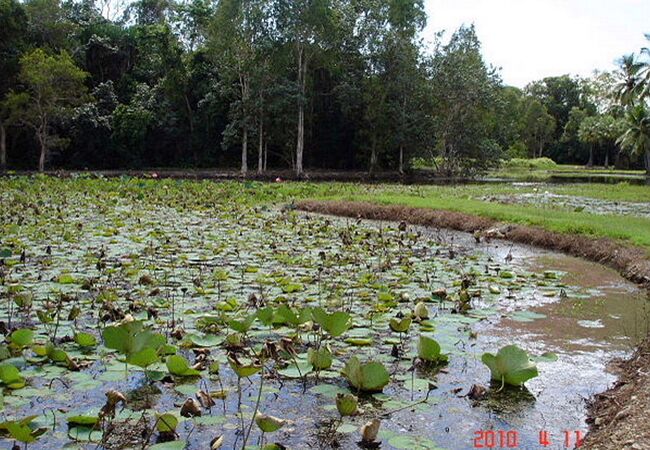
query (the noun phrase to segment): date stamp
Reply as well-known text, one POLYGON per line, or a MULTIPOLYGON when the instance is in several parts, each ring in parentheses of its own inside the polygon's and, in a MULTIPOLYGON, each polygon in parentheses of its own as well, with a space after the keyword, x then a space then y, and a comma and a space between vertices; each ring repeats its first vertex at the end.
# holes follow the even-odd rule
MULTIPOLYGON (((479 430, 474 432, 473 444, 473 448, 500 449, 513 449, 520 448, 520 438, 518 430, 479 430)), ((580 448, 583 442, 584 436, 582 432, 578 430, 565 430, 560 433, 553 434, 546 430, 540 430, 538 442, 540 448, 556 447, 561 446, 568 449, 580 448)))

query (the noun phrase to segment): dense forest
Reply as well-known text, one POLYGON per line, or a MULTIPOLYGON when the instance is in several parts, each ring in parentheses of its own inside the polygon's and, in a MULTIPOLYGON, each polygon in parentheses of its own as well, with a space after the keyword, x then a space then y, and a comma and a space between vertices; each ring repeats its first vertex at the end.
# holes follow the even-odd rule
POLYGON ((646 49, 621 59, 619 69, 585 79, 564 75, 546 78, 520 89, 503 85, 497 69, 484 60, 475 28, 468 24, 447 35, 439 33, 435 42, 424 42, 421 35, 427 21, 422 0, 154 0, 120 1, 0 0, 0 163, 3 169, 201 167, 240 168, 244 173, 275 168, 294 170, 298 176, 308 169, 408 171, 414 163, 429 165, 444 174, 471 174, 513 157, 549 157, 560 163, 650 168, 650 52, 646 49))

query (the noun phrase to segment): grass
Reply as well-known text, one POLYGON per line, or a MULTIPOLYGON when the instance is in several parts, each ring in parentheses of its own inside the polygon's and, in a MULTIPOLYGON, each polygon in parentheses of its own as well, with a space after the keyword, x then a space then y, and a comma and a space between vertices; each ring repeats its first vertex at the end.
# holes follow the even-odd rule
POLYGON ((582 177, 586 177, 599 178, 599 177, 620 179, 622 182, 626 179, 644 179, 645 172, 641 170, 629 170, 607 169, 603 167, 596 167, 588 168, 584 166, 574 165, 559 165, 547 158, 539 158, 537 159, 513 159, 507 162, 501 167, 490 172, 488 176, 492 178, 500 178, 514 180, 539 181, 548 181, 552 179, 582 177))
MULTIPOLYGON (((581 211, 568 211, 541 207, 537 205, 512 205, 496 203, 480 200, 483 196, 532 192, 537 187, 525 186, 514 186, 510 184, 447 186, 417 186, 375 185, 361 186, 326 183, 321 185, 304 186, 310 195, 300 189, 294 190, 293 194, 298 198, 308 198, 374 202, 380 204, 394 204, 412 207, 456 211, 490 218, 504 222, 535 226, 561 233, 576 233, 596 237, 613 238, 645 248, 650 254, 650 219, 639 217, 616 215, 599 215, 581 211)), ((650 187, 625 184, 612 185, 587 184, 543 186, 543 189, 559 194, 581 196, 613 201, 650 202, 650 187)), ((285 190, 288 186, 280 188, 285 190)))
POLYGON ((597 215, 581 212, 570 212, 547 209, 531 206, 497 204, 470 199, 463 199, 453 196, 446 196, 421 198, 401 195, 382 195, 377 197, 359 196, 350 199, 376 202, 382 204, 398 204, 412 207, 448 210, 472 214, 510 223, 538 226, 547 230, 565 233, 575 233, 598 237, 607 237, 627 241, 644 248, 650 252, 650 220, 642 218, 605 215, 597 215))

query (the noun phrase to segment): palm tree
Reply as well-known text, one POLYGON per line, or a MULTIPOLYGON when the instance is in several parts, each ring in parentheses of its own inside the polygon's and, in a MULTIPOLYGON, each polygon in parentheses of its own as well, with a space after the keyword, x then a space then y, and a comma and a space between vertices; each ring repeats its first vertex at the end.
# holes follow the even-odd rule
POLYGON ((617 139, 617 144, 632 154, 643 155, 646 174, 650 177, 650 113, 643 103, 632 107, 628 111, 626 117, 627 127, 627 131, 617 139))
POLYGON ((630 106, 636 103, 637 100, 641 98, 642 91, 644 90, 644 63, 638 60, 634 54, 622 56, 620 63, 620 69, 617 74, 620 81, 614 86, 614 93, 615 97, 622 106, 630 106))

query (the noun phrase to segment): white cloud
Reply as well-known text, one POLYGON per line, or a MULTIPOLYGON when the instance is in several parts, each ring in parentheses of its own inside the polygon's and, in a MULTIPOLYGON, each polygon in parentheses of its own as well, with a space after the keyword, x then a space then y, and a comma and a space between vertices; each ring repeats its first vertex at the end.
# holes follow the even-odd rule
POLYGON ((474 23, 487 61, 493 65, 502 67, 502 74, 505 83, 521 87, 531 81, 545 77, 567 73, 588 76, 595 69, 612 69, 617 58, 627 53, 635 52, 647 43, 642 34, 650 32, 650 1, 645 0, 494 0, 425 0, 430 22, 425 33, 425 39, 432 39, 435 32, 445 28, 448 35, 464 23, 474 23))

